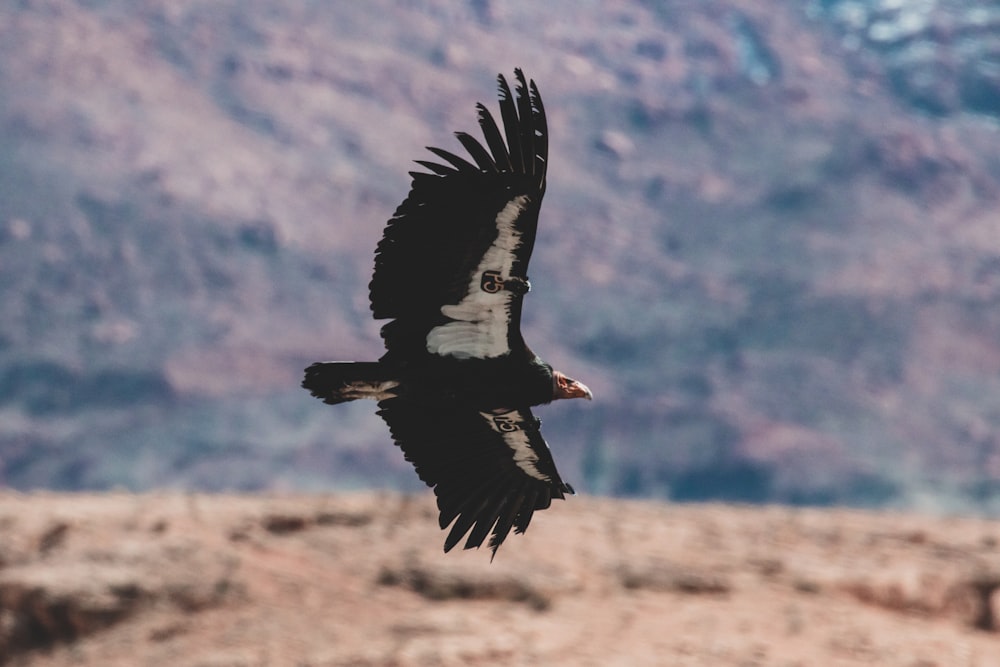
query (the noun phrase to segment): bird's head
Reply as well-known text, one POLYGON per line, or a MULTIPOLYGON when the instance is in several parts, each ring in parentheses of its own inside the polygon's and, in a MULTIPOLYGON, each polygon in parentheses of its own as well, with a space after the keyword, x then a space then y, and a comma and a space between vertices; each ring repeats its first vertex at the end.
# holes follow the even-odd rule
POLYGON ((589 388, 585 385, 565 375, 558 371, 553 371, 553 377, 554 399, 585 398, 592 401, 593 396, 589 388))

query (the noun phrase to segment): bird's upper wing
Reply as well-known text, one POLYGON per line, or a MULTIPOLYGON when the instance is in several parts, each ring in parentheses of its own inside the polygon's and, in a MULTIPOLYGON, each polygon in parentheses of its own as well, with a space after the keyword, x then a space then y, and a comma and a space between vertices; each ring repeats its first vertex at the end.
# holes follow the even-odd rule
POLYGON ((421 480, 434 489, 440 514, 439 521, 442 530, 454 522, 445 542, 445 551, 449 551, 469 533, 464 548, 478 548, 490 534, 489 545, 494 554, 513 528, 517 534, 526 530, 534 512, 548 508, 553 498, 561 498, 574 491, 559 476, 550 452, 539 430, 540 423, 528 408, 483 411, 469 406, 424 405, 405 398, 394 398, 379 402, 379 413, 389 426, 394 440, 414 466, 421 480))
POLYGON ((519 332, 522 297, 527 290, 527 267, 534 243, 539 209, 545 188, 548 147, 547 127, 543 105, 534 81, 527 83, 521 70, 516 70, 515 96, 502 75, 498 79, 503 134, 487 108, 477 104, 479 122, 487 146, 465 133, 455 133, 473 162, 438 148, 428 148, 445 163, 417 161, 431 173, 412 172, 412 189, 388 223, 377 249, 374 275, 369 287, 374 317, 394 319, 382 329, 389 357, 432 354, 452 358, 497 358, 524 345, 519 332))

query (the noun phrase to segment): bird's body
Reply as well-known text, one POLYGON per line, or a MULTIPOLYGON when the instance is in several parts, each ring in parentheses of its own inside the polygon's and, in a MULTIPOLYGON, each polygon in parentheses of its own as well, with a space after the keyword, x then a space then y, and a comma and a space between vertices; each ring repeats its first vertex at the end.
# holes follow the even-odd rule
POLYGON ((377 248, 370 297, 374 318, 391 320, 380 331, 387 351, 378 362, 322 362, 308 367, 303 385, 315 396, 331 404, 363 398, 374 399, 394 438, 423 481, 436 490, 442 529, 454 522, 444 547, 447 552, 469 533, 465 548, 479 547, 492 531, 490 545, 494 553, 512 528, 523 533, 533 513, 573 490, 560 478, 531 408, 561 398, 591 397, 588 388, 553 369, 527 347, 520 333, 521 306, 530 286, 527 273, 545 182, 548 154, 547 124, 538 89, 516 69, 516 98, 501 75, 498 79, 504 136, 486 108, 478 104, 479 120, 488 147, 462 132, 456 135, 474 162, 440 149, 428 149, 448 164, 417 161, 431 173, 414 172, 411 191, 392 217, 377 248))
POLYGON ((508 358, 471 364, 464 360, 444 360, 398 365, 387 362, 327 362, 312 365, 305 373, 309 389, 332 404, 363 398, 382 400, 401 398, 417 403, 485 406, 536 405, 551 402, 554 398, 553 368, 537 357, 512 364, 508 358))

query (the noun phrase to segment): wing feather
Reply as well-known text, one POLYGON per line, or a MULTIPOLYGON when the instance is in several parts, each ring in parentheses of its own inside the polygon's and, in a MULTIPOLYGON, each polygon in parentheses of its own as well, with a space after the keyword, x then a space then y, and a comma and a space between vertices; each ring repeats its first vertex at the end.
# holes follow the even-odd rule
POLYGON ((505 489, 504 493, 495 494, 487 505, 482 508, 468 534, 468 538, 464 546, 465 549, 477 548, 484 542, 496 524, 499 517, 508 501, 508 494, 505 489))
MULTIPOLYGON (((461 509, 457 513, 451 530, 444 544, 444 551, 448 552, 455 547, 472 527, 483 520, 484 516, 489 514, 495 504, 495 496, 497 492, 504 484, 504 479, 498 476, 491 482, 486 483, 483 487, 460 504, 461 509)), ((479 545, 473 544, 470 539, 463 548, 468 549, 479 545)))
POLYGON ((480 142, 470 135, 464 132, 456 132, 455 135, 458 140, 474 159, 481 170, 488 173, 496 173, 498 170, 496 159, 484 148, 480 142))
POLYGON ((503 76, 498 76, 499 104, 510 154, 509 161, 512 170, 519 173, 531 173, 525 171, 522 156, 520 125, 515 102, 507 81, 503 76))
POLYGON ((533 120, 535 143, 535 165, 532 173, 540 178, 539 187, 543 193, 545 189, 545 179, 548 156, 548 131, 546 117, 542 100, 534 81, 532 79, 529 83, 530 98, 532 109, 531 116, 533 120))
POLYGON ((535 137, 533 105, 522 69, 515 69, 517 112, 520 121, 516 127, 518 138, 517 144, 522 151, 520 156, 522 167, 526 173, 534 175, 536 166, 535 159, 535 137))
MULTIPOLYGON (((549 494, 546 490, 533 485, 528 488, 522 504, 526 511, 518 512, 514 519, 513 523, 516 534, 521 534, 525 532, 533 514, 533 511, 547 508, 549 503, 546 503, 545 507, 538 507, 537 502, 538 498, 544 493, 547 498, 549 494)), ((498 539, 498 544, 503 540, 498 539)), ((503 535, 504 539, 507 536, 503 535)))
POLYGON ((511 158, 495 120, 487 108, 480 103, 476 105, 478 121, 488 146, 500 171, 513 171, 511 158))
POLYGON ((428 169, 438 175, 447 175, 455 173, 457 169, 436 163, 424 160, 415 160, 416 163, 428 169))
POLYGON ((476 173, 477 167, 463 158, 445 150, 433 147, 427 147, 428 150, 451 164, 460 172, 469 172, 476 173))
POLYGON ((507 500, 502 511, 498 513, 495 528, 489 544, 494 553, 499 546, 506 538, 509 534, 530 490, 529 485, 525 483, 515 490, 508 494, 507 500))

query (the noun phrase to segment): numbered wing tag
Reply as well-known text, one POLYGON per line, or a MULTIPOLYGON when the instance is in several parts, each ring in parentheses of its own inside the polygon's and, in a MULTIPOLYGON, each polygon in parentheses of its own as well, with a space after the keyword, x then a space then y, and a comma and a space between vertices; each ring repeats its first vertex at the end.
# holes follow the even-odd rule
POLYGON ((531 288, 530 282, 526 279, 514 276, 508 278, 504 278, 500 271, 492 270, 487 270, 482 273, 480 284, 481 290, 489 294, 495 294, 501 290, 506 289, 516 295, 521 296, 527 293, 531 288))
POLYGON ((487 270, 482 273, 480 287, 482 291, 491 294, 495 294, 504 288, 504 280, 500 271, 492 270, 487 270))

